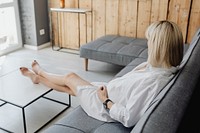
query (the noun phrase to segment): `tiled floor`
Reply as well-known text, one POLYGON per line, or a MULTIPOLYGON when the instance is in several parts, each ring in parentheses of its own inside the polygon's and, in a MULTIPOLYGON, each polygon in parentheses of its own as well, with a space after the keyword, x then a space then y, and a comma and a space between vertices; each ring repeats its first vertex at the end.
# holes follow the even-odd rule
MULTIPOLYGON (((70 54, 70 53, 54 51, 49 47, 38 51, 26 49, 21 49, 17 51, 4 56, 0 56, 0 92, 2 89, 6 89, 6 85, 13 87, 17 90, 20 86, 21 88, 27 85, 32 85, 32 82, 28 79, 22 76, 18 71, 19 67, 24 66, 31 68, 31 62, 36 59, 44 69, 48 71, 53 73, 62 74, 66 74, 72 71, 89 81, 100 81, 106 82, 112 79, 113 77, 122 67, 101 62, 95 61, 89 61, 89 71, 84 71, 83 64, 83 59, 80 58, 78 54, 70 54), (10 73, 15 73, 13 75, 10 73)), ((56 104, 48 101, 44 99, 40 99, 26 108, 26 118, 28 130, 29 133, 33 133, 36 129, 52 116, 63 108, 63 105, 56 104)), ((6 105, 1 106, 4 102, 0 101, 0 127, 8 129, 16 133, 23 133, 22 114, 20 109, 16 107, 9 104, 4 104, 6 105)), ((79 105, 79 101, 74 97, 72 97, 72 107, 63 113, 43 129, 39 132, 41 132, 46 128, 64 116, 70 111, 79 105)), ((54 91, 47 96, 57 99, 61 101, 68 101, 65 99, 68 99, 66 94, 54 91)), ((27 98, 30 95, 25 95, 21 97, 22 100, 27 98)), ((39 85, 35 88, 39 89, 43 87, 42 85, 39 85)), ((30 90, 30 93, 33 93, 33 90, 30 90)), ((0 130, 0 133, 5 131, 0 130)), ((11 93, 15 94, 14 91, 11 93)))

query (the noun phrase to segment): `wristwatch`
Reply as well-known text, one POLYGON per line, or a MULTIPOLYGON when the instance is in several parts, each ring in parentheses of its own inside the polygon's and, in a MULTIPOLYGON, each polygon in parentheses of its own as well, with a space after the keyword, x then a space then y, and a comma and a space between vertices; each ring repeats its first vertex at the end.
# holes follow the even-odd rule
POLYGON ((109 99, 106 99, 105 103, 104 101, 103 104, 105 109, 108 110, 109 110, 108 106, 108 102, 113 102, 109 99))

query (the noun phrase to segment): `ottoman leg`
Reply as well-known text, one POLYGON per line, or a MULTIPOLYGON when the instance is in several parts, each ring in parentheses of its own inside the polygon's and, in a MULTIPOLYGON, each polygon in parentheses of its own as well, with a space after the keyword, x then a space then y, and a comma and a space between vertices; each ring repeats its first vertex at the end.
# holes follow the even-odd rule
POLYGON ((88 60, 89 59, 85 58, 85 71, 88 71, 88 60))

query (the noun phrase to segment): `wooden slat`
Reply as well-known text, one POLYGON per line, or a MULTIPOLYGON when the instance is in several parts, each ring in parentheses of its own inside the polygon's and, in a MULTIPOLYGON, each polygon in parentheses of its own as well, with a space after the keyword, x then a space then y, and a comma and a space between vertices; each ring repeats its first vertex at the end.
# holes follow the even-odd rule
POLYGON ((119 25, 118 23, 119 27, 119 35, 125 36, 136 37, 137 23, 137 0, 120 0, 119 3, 119 25))
POLYGON ((58 46, 62 46, 61 47, 63 46, 62 41, 63 34, 62 33, 62 28, 63 30, 62 23, 62 16, 60 11, 58 14, 58 46))
POLYGON ((114 34, 114 35, 118 34, 118 22, 119 22, 118 18, 118 14, 119 0, 106 0, 106 34, 114 34))
POLYGON ((93 0, 93 13, 92 11, 93 15, 93 39, 95 40, 97 38, 105 35, 105 6, 106 8, 105 3, 106 0, 93 0))
POLYGON ((60 7, 59 1, 57 0, 48 0, 48 4, 49 8, 54 8, 52 7, 56 8, 54 7, 60 7))
POLYGON ((61 37, 60 42, 60 46, 64 46, 65 42, 65 30, 63 28, 65 24, 64 17, 64 13, 62 12, 58 13, 60 14, 60 26, 59 24, 60 30, 60 39, 61 37))
POLYGON ((92 7, 92 0, 79 0, 79 8, 84 8, 91 9, 92 7))
POLYGON ((88 13, 87 14, 87 42, 89 42, 93 40, 93 34, 92 29, 93 31, 92 26, 93 23, 92 18, 92 12, 88 13))
POLYGON ((79 15, 80 21, 79 25, 80 23, 80 45, 81 45, 85 44, 87 40, 86 31, 87 30, 86 27, 87 27, 86 23, 85 19, 86 21, 86 16, 83 14, 81 14, 79 15))
POLYGON ((65 0, 65 7, 68 8, 78 8, 78 6, 79 0, 65 0))
POLYGON ((170 0, 169 7, 168 21, 169 20, 170 20, 178 24, 181 29, 183 34, 184 40, 186 40, 186 36, 187 28, 188 20, 189 12, 190 8, 191 0, 170 0))
POLYGON ((151 15, 151 23, 159 20, 166 20, 167 18, 168 6, 168 2, 170 1, 166 0, 152 0, 151 15))
MULTIPOLYGON (((92 39, 92 22, 91 18, 92 20, 91 16, 92 17, 91 13, 87 13, 87 15, 80 14, 80 45, 82 45, 86 43, 91 41, 92 39), (87 30, 86 28, 87 26, 87 30)), ((80 0, 79 3, 79 8, 88 9, 92 10, 92 0, 80 0)))
POLYGON ((145 32, 150 23, 151 9, 151 0, 139 0, 138 15, 137 30, 137 38, 144 38, 145 36, 145 32))
POLYGON ((190 17, 188 30, 187 43, 190 43, 192 39, 192 38, 196 32, 200 27, 200 8, 199 3, 200 5, 200 0, 193 0, 192 9, 191 8, 191 13, 190 17))
POLYGON ((65 23, 63 28, 64 32, 65 43, 64 43, 63 47, 73 49, 79 49, 79 33, 78 18, 78 14, 76 13, 64 13, 64 23, 65 23))
MULTIPOLYGON (((200 8, 199 6, 200 0, 193 0, 193 5, 190 5, 192 0, 65 0, 65 7, 76 8, 76 7, 92 9, 92 15, 88 14, 87 19, 87 25, 85 20, 85 16, 81 15, 78 17, 74 17, 73 15, 69 18, 64 18, 64 22, 69 20, 77 24, 78 22, 72 19, 79 20, 80 26, 80 42, 82 44, 86 42, 86 40, 90 41, 98 38, 107 34, 118 34, 122 35, 135 37, 140 38, 145 38, 144 34, 149 24, 155 21, 160 20, 166 20, 164 19, 170 20, 178 24, 182 30, 184 38, 188 42, 190 42, 193 36, 196 31, 200 26, 200 8), (190 11, 190 6, 192 6, 191 14, 190 15, 190 19, 188 18, 190 11), (86 24, 88 28, 85 29, 86 24), (85 30, 87 32, 87 38, 85 30)), ((55 38, 55 42, 58 42, 57 26, 56 17, 56 13, 53 13, 52 18, 53 27, 53 31, 55 38)), ((59 7, 59 0, 49 0, 49 7, 59 7)), ((77 40, 72 43, 72 41, 66 40, 72 44, 74 43, 77 48, 77 40)), ((77 33, 72 28, 72 33, 77 37, 77 33)), ((65 28, 65 32, 61 34, 63 34, 70 30, 71 33, 71 30, 65 28)), ((76 30, 78 26, 76 24, 75 28, 76 30)), ((64 41, 62 38, 62 42, 64 41)))
POLYGON ((52 34, 51 32, 52 36, 52 39, 54 40, 52 40, 56 47, 57 45, 58 47, 58 28, 59 30, 58 26, 57 19, 58 16, 56 12, 53 12, 51 18, 52 16, 51 20, 52 18, 52 28, 51 26, 52 30, 52 34))
MULTIPOLYGON (((58 29, 60 29, 56 26, 58 26, 57 21, 57 17, 58 17, 56 12, 53 12, 52 15, 49 11, 49 19, 50 17, 52 22, 51 26, 52 25, 51 29, 52 27, 52 33, 51 33, 53 37, 51 38, 54 40, 52 40, 56 47, 57 45, 58 47, 58 29)), ((59 7, 59 1, 57 0, 49 0, 48 3, 49 8, 58 7, 59 7)))
MULTIPOLYGON (((78 14, 68 13, 64 13, 60 12, 59 15, 59 28, 58 35, 59 33, 58 40, 59 46, 66 48, 75 49, 79 49, 79 42, 78 25, 78 14), (66 22, 67 20, 67 24, 66 22), (66 15, 63 15, 64 14, 66 15), (68 32, 69 31, 71 32, 68 32)), ((65 0, 65 8, 78 8, 78 0, 65 0)), ((57 0, 57 5, 61 6, 60 5, 60 1, 57 0)))

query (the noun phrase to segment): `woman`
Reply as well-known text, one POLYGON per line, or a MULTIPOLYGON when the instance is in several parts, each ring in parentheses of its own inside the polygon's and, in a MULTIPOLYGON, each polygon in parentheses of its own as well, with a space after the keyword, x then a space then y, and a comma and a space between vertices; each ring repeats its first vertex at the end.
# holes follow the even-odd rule
POLYGON ((178 69, 179 64, 182 60, 183 54, 183 39, 181 31, 175 23, 168 21, 159 21, 151 24, 148 28, 145 34, 148 40, 148 60, 135 68, 130 72, 119 78, 114 79, 107 83, 99 85, 87 81, 81 78, 74 73, 62 76, 48 73, 41 68, 37 61, 32 62, 32 71, 24 67, 20 68, 22 74, 28 77, 36 84, 40 83, 45 85, 58 91, 66 92, 71 95, 76 96, 80 99, 81 105, 85 112, 90 116, 99 120, 108 122, 112 122, 117 121, 121 122, 124 126, 129 127, 133 126, 140 118, 144 113, 152 101, 158 93, 167 83, 174 75, 178 69))

